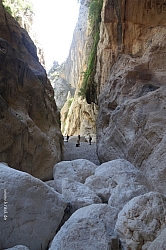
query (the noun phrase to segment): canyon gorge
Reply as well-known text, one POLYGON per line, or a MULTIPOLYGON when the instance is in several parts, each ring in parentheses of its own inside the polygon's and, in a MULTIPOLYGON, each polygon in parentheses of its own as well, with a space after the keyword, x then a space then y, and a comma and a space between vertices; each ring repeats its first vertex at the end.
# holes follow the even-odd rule
POLYGON ((20 25, 8 12, 0 0, 0 174, 0 249, 51 250, 149 250, 166 250, 166 141, 166 21, 166 0, 80 0, 80 8, 78 20, 73 35, 72 42, 67 60, 61 66, 55 61, 47 76, 44 66, 44 57, 41 49, 39 55, 29 29, 21 19, 20 25), (91 135, 97 146, 97 154, 101 165, 98 166, 86 159, 79 159, 71 161, 64 161, 65 143, 62 135, 68 135, 72 136, 81 135, 86 137, 91 135))

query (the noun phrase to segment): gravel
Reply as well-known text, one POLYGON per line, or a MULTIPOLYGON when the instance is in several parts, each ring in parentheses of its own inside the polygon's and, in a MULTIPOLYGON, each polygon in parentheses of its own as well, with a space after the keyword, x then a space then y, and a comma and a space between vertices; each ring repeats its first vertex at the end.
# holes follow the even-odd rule
POLYGON ((76 143, 74 142, 68 142, 64 141, 64 158, 63 160, 67 161, 71 161, 77 159, 86 159, 92 162, 97 165, 100 165, 100 163, 97 156, 96 149, 96 143, 94 143, 92 142, 90 146, 89 143, 85 142, 81 142, 80 145, 80 147, 76 147, 76 143))

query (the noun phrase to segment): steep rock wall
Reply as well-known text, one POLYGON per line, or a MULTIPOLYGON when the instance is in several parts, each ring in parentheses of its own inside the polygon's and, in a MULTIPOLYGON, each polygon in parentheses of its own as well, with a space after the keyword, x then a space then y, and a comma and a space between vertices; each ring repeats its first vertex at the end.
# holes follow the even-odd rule
POLYGON ((59 66, 58 62, 54 61, 53 65, 51 68, 48 73, 48 77, 50 81, 52 86, 54 89, 54 96, 56 103, 58 109, 61 110, 61 109, 64 105, 67 99, 68 93, 70 93, 74 94, 75 90, 76 89, 72 89, 70 84, 66 81, 65 70, 65 62, 60 65, 59 66))
POLYGON ((165 145, 165 136, 166 132, 165 128, 166 92, 166 87, 165 83, 166 75, 166 2, 163 0, 145 0, 141 1, 137 0, 120 0, 116 1, 112 0, 105 0, 102 13, 101 35, 98 50, 98 61, 96 78, 98 82, 100 94, 99 99, 99 113, 97 125, 98 135, 98 155, 101 162, 112 160, 118 158, 125 158, 142 170, 149 180, 152 181, 154 188, 162 192, 166 193, 166 187, 165 183, 166 175, 165 160, 166 162, 165 145))
POLYGON ((0 4, 0 161, 6 162, 12 167, 29 173, 44 180, 52 178, 52 169, 55 163, 61 160, 62 140, 62 136, 60 131, 59 114, 55 103, 53 90, 47 77, 44 69, 39 62, 36 53, 36 47, 25 30, 21 28, 19 24, 10 16, 0 4))
POLYGON ((33 27, 34 22, 34 18, 33 3, 31 0, 14 0, 16 1, 10 0, 3 0, 3 4, 5 7, 9 12, 17 21, 20 25, 20 26, 26 30, 33 41, 37 49, 37 53, 39 60, 43 67, 45 67, 45 63, 44 52, 42 47, 38 39, 33 27))
POLYGON ((65 71, 66 81, 70 84, 72 88, 76 88, 76 89, 72 105, 68 109, 68 99, 66 104, 62 109, 61 113, 62 119, 62 123, 64 134, 75 135, 82 134, 80 135, 96 134, 96 130, 97 106, 94 104, 89 104, 79 96, 79 90, 82 85, 83 79, 83 72, 85 72, 87 65, 88 59, 92 45, 92 40, 90 37, 90 33, 88 19, 88 7, 90 0, 85 0, 81 2, 78 21, 73 35, 73 39, 68 57, 66 63, 65 71))

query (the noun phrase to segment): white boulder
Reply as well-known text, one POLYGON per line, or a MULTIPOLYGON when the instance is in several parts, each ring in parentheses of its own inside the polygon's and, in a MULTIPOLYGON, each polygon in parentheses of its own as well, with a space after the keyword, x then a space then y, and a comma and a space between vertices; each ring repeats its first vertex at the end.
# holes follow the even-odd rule
POLYGON ((108 176, 101 176, 103 175, 97 176, 98 175, 93 175, 91 176, 90 176, 86 179, 85 184, 87 186, 92 190, 100 197, 104 203, 107 203, 112 192, 114 188, 118 185, 116 181, 115 181, 111 178, 106 177, 108 176))
POLYGON ((82 207, 84 207, 93 204, 97 204, 102 203, 101 199, 88 187, 81 183, 65 178, 62 182, 62 194, 65 200, 70 203, 72 207, 71 212, 72 210, 72 213, 82 207))
POLYGON ((166 248, 166 227, 159 235, 151 244, 148 248, 148 250, 154 250, 158 249, 161 250, 165 250, 166 248))
POLYGON ((55 189, 54 180, 51 180, 43 182, 48 185, 50 187, 55 191, 57 191, 55 189))
POLYGON ((67 177, 68 178, 72 179, 79 182, 84 183, 87 177, 94 174, 97 167, 95 164, 85 159, 76 159, 78 160, 68 161, 64 161, 57 163, 54 167, 53 172, 55 188, 60 194, 62 191, 62 180, 67 177))
POLYGON ((95 204, 82 208, 76 211, 62 227, 53 240, 49 249, 50 250, 75 250, 73 249, 82 250, 84 249, 89 250, 106 250, 110 249, 111 242, 114 228, 115 224, 118 214, 118 210, 105 204, 95 204))
POLYGON ((0 227, 0 249, 9 248, 18 245, 24 245, 33 250, 39 249, 46 250, 50 241, 51 241, 54 236, 63 216, 66 205, 61 195, 53 190, 40 180, 24 172, 19 171, 11 168, 1 163, 0 166, 1 177, 0 180, 0 216, 1 220, 0 227))
POLYGON ((147 193, 148 191, 147 187, 144 186, 139 184, 139 183, 134 182, 128 183, 130 182, 125 182, 127 183, 120 184, 115 187, 112 191, 112 193, 108 201, 108 205, 118 208, 120 211, 124 206, 127 202, 128 202, 133 198, 143 194, 147 193))
POLYGON ((166 214, 166 197, 160 193, 156 192, 150 192, 143 195, 134 198, 127 203, 124 207, 119 214, 115 227, 115 231, 116 235, 120 238, 123 248, 124 249, 132 249, 137 250, 141 249, 146 250, 150 245, 162 231, 166 226, 166 220, 165 222, 166 214))
POLYGON ((102 198, 104 202, 107 202, 116 186, 119 185, 123 185, 126 183, 136 183, 133 185, 141 185, 145 187, 150 191, 151 187, 146 178, 141 171, 134 167, 131 163, 124 159, 117 159, 112 161, 101 164, 100 166, 96 168, 95 173, 94 175, 86 179, 85 185, 86 185, 90 188, 98 195, 102 198))

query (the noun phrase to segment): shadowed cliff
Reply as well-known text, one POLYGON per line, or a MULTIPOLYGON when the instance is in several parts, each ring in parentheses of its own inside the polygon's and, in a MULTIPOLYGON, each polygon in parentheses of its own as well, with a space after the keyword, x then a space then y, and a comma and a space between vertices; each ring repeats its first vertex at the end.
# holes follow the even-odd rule
POLYGON ((52 178, 52 169, 55 163, 61 160, 62 140, 62 136, 60 130, 60 119, 54 99, 54 93, 46 74, 45 70, 39 62, 36 52, 36 48, 33 42, 30 38, 28 34, 0 4, 0 140, 0 161, 6 162, 12 167, 29 173, 44 180, 52 178))

